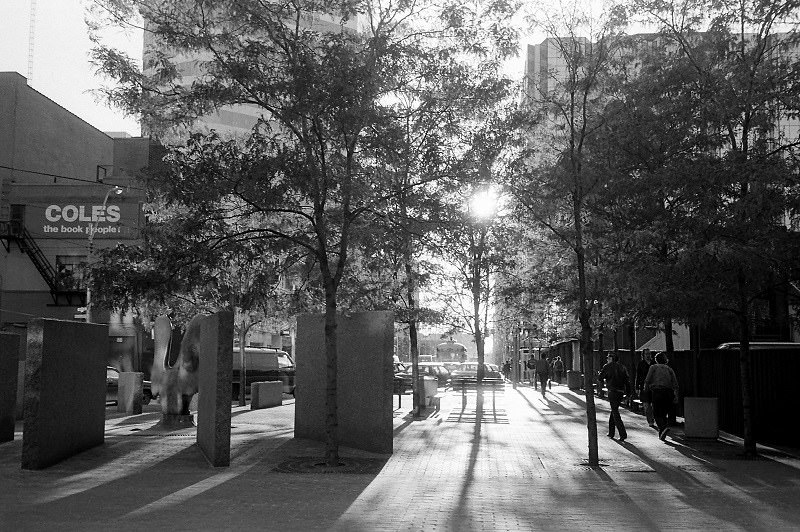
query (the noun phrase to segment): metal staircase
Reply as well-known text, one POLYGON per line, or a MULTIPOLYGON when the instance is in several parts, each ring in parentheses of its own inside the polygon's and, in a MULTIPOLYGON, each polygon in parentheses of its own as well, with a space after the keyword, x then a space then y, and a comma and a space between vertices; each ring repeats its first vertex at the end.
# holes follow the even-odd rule
POLYGON ((85 305, 86 294, 84 290, 80 290, 65 287, 59 278, 55 269, 50 263, 39 247, 35 240, 22 223, 16 220, 10 221, 0 221, 0 238, 4 243, 5 251, 10 251, 10 242, 16 242, 20 250, 28 255, 36 268, 49 287, 51 296, 55 305, 65 305, 72 306, 85 305))

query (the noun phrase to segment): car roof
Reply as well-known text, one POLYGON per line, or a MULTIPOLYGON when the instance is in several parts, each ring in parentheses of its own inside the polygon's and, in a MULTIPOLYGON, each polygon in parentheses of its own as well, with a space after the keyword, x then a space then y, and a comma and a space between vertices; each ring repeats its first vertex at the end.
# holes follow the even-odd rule
MULTIPOLYGON (((775 349, 800 349, 800 343, 794 342, 749 342, 750 348, 775 349)), ((726 342, 718 345, 716 349, 740 349, 740 342, 726 342)))

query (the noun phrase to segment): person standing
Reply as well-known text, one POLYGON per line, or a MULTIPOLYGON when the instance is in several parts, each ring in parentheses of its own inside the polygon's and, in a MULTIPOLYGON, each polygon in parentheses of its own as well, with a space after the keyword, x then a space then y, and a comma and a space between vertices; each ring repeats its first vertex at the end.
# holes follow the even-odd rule
POLYGON ((549 375, 549 365, 547 360, 544 354, 541 354, 540 358, 535 361, 535 370, 536 374, 535 379, 537 378, 541 385, 542 396, 545 397, 547 382, 549 375))
POLYGON ((635 387, 641 403, 648 423, 651 428, 656 428, 654 417, 650 391, 644 389, 644 383, 650 368, 653 364, 652 357, 650 350, 646 348, 642 350, 642 358, 638 363, 636 369, 636 376, 635 387))
POLYGON ((599 373, 599 379, 605 380, 608 391, 608 395, 611 411, 609 418, 608 436, 612 439, 615 435, 615 430, 619 431, 619 441, 624 442, 627 437, 627 432, 622 420, 619 410, 619 407, 630 392, 630 379, 627 369, 623 365, 619 363, 617 355, 609 353, 607 357, 607 362, 603 367, 599 373))
POLYGON ((649 368, 644 384, 644 389, 650 391, 655 421, 659 432, 659 439, 664 441, 669 431, 668 416, 671 405, 678 402, 678 382, 674 370, 667 365, 668 361, 666 353, 661 352, 656 355, 655 364, 649 368))

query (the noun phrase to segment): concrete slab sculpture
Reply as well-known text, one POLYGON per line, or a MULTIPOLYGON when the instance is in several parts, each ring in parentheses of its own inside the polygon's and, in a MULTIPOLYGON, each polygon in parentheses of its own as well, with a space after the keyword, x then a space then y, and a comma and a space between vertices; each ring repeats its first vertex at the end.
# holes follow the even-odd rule
POLYGON ((108 325, 48 319, 34 319, 28 324, 24 401, 22 469, 42 469, 82 451, 103 443, 105 427, 106 360, 108 345, 108 325))
MULTIPOLYGON (((338 318, 338 365, 337 398, 339 443, 353 448, 380 453, 391 453, 393 449, 393 396, 394 315, 390 312, 364 312, 338 318)), ((296 378, 299 384, 295 405, 295 437, 325 441, 326 393, 327 362, 324 339, 324 315, 307 315, 298 316, 296 348, 296 378)))
POLYGON ((14 440, 15 414, 17 399, 18 381, 19 335, 11 333, 0 333, 0 443, 14 440))
POLYGON ((215 467, 226 466, 230 464, 232 376, 233 344, 233 313, 222 310, 206 318, 201 323, 201 329, 199 337, 199 392, 197 422, 197 443, 209 463, 215 467))

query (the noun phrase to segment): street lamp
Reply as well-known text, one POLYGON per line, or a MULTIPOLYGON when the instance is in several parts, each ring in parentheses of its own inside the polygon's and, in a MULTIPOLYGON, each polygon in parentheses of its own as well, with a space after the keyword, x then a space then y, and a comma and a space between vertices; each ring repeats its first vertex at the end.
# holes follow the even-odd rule
MULTIPOLYGON (((92 323, 91 284, 91 262, 93 254, 93 243, 94 237, 100 220, 95 220, 90 226, 88 237, 87 273, 86 284, 86 304, 85 319, 87 323, 92 323)), ((106 207, 110 196, 114 194, 118 196, 123 193, 123 189, 119 186, 114 186, 107 191, 103 200, 101 212, 105 212, 106 207)))
MULTIPOLYGON (((477 235, 470 233, 470 248, 469 252, 471 257, 470 277, 474 317, 473 329, 478 350, 478 364, 477 379, 480 383, 484 379, 485 348, 485 332, 481 335, 481 324, 480 316, 483 287, 482 275, 485 264, 487 248, 487 239, 491 224, 497 212, 498 206, 498 196, 491 184, 484 184, 474 190, 469 200, 468 213, 470 217, 474 219, 477 235)), ((487 285, 489 280, 487 270, 487 285)), ((488 306, 488 291, 486 302, 488 306)), ((488 329, 484 323, 484 329, 488 329)))

